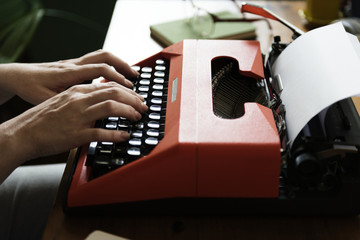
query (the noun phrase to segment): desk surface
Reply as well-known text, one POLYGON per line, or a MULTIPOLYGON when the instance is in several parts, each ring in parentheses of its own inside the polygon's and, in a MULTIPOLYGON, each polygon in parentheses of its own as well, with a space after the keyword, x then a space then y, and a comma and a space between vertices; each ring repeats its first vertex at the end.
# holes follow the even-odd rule
MULTIPOLYGON (((75 152, 71 151, 55 205, 42 239, 83 239, 94 230, 102 230, 125 238, 138 239, 272 239, 360 239, 360 217, 317 217, 241 216, 132 216, 106 215, 96 216, 89 214, 77 214, 67 215, 62 212, 61 203, 65 189, 64 182, 69 176, 70 168, 75 152)), ((185 1, 161 1, 119 0, 115 8, 113 17, 105 43, 104 48, 116 54, 131 64, 148 57, 161 50, 160 46, 150 38, 149 24, 156 23, 183 17, 181 4, 185 1), (164 13, 158 13, 163 9, 164 13)), ((258 4, 263 5, 302 29, 302 22, 296 11, 306 6, 303 1, 254 1, 258 4)), ((230 1, 200 1, 209 11, 220 10, 219 2, 222 8, 236 10, 230 1)), ((291 32, 276 22, 271 22, 276 35, 280 35, 285 42, 290 40, 291 32)), ((257 23, 259 40, 266 43, 268 31, 263 23, 257 23)))

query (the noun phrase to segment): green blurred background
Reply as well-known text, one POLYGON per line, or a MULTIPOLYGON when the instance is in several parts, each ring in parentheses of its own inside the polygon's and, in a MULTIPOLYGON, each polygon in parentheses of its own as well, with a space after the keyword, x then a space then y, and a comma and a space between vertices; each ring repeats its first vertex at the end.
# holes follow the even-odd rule
POLYGON ((24 62, 41 62, 54 61, 71 58, 78 57, 86 53, 102 48, 103 44, 110 21, 116 0, 106 0, 100 1, 86 0, 0 0, 0 63, 17 61, 24 62))

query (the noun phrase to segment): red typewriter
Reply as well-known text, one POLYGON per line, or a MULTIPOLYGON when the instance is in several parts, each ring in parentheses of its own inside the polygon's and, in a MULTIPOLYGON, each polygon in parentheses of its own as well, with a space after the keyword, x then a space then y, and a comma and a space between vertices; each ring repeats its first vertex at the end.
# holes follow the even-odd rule
MULTIPOLYGON (((286 110, 272 78, 272 64, 289 44, 284 44, 276 37, 268 58, 264 64, 258 41, 224 40, 185 40, 169 47, 134 66, 141 74, 137 79, 133 79, 135 91, 144 97, 149 109, 139 122, 131 122, 121 117, 113 116, 97 121, 95 127, 128 131, 132 137, 125 143, 93 142, 78 149, 64 203, 64 211, 95 209, 134 214, 154 213, 203 214, 358 214, 360 210, 360 153, 360 118, 351 99, 344 99, 327 108, 326 116, 315 116, 304 128, 289 147, 285 118, 286 110)), ((294 37, 301 35, 294 31, 294 37)))
POLYGON ((69 190, 67 204, 71 207, 174 198, 216 198, 220 197, 243 198, 275 198, 278 194, 280 163, 280 140, 271 109, 265 107, 255 101, 267 101, 262 88, 264 73, 259 43, 255 41, 238 41, 184 40, 137 64, 141 74, 134 82, 136 90, 145 97, 149 110, 140 122, 130 124, 127 120, 116 117, 101 120, 102 127, 129 131, 131 138, 127 143, 91 143, 89 147, 82 147, 69 190), (247 96, 242 96, 241 92, 248 92, 247 96))

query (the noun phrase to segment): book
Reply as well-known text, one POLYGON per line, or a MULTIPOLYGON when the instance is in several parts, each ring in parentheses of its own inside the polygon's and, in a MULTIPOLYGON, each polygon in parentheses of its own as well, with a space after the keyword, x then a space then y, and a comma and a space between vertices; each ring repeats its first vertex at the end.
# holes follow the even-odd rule
MULTIPOLYGON (((256 29, 255 25, 250 22, 219 22, 215 23, 214 29, 210 34, 206 36, 202 36, 191 27, 189 18, 182 19, 156 24, 150 26, 151 37, 164 47, 171 45, 185 39, 254 39, 256 35, 255 31, 256 29)), ((228 11, 220 11, 222 12, 213 13, 217 16, 222 19, 231 18, 241 18, 238 14, 232 13, 228 11)), ((204 19, 207 21, 211 21, 213 20, 209 17, 204 19)))

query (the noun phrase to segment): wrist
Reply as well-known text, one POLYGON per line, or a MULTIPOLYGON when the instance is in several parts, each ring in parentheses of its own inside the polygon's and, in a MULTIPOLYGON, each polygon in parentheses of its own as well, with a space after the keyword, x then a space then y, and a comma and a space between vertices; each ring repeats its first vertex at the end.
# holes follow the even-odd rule
POLYGON ((0 163, 0 184, 13 170, 26 161, 25 155, 22 154, 21 146, 24 145, 19 142, 19 138, 12 132, 7 128, 6 123, 0 124, 0 150, 1 154, 0 163))

